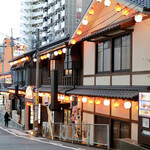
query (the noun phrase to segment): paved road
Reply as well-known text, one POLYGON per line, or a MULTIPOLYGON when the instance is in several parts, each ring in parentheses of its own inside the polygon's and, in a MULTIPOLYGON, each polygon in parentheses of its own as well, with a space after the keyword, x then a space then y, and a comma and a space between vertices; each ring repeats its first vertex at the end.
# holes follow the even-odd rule
MULTIPOLYGON (((0 150, 96 150, 96 148, 89 147, 75 144, 61 142, 59 141, 49 141, 48 139, 40 138, 31 137, 31 136, 25 133, 14 129, 8 128, 7 128, 0 126, 0 150)), ((97 150, 99 150, 98 148, 97 150)))

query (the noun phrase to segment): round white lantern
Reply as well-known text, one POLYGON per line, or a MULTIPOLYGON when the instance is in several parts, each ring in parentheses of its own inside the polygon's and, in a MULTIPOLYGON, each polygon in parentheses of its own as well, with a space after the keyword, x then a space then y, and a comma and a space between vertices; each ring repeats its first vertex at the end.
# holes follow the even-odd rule
POLYGON ((109 0, 105 0, 104 3, 105 6, 109 7, 111 5, 111 1, 109 0))
POLYGON ((55 51, 54 54, 56 56, 58 56, 58 51, 55 51))
POLYGON ((127 101, 124 103, 124 106, 126 109, 130 109, 131 107, 131 102, 127 101))
POLYGON ((138 23, 142 21, 143 17, 141 14, 136 14, 135 17, 135 21, 138 23))
POLYGON ((102 2, 102 0, 97 0, 97 2, 102 2))
POLYGON ((67 49, 68 48, 63 48, 62 51, 64 53, 66 53, 67 49))
POLYGON ((50 58, 50 53, 47 53, 47 58, 50 58))
POLYGON ((109 106, 110 104, 110 100, 106 99, 105 101, 104 99, 104 106, 109 106))
POLYGON ((70 101, 74 100, 73 99, 73 96, 70 96, 70 101))
POLYGON ((83 97, 82 100, 83 103, 86 103, 87 102, 87 98, 85 97, 83 97))
POLYGON ((33 58, 33 62, 37 62, 37 58, 33 58))
POLYGON ((82 22, 83 25, 87 25, 88 24, 88 20, 84 19, 82 22))

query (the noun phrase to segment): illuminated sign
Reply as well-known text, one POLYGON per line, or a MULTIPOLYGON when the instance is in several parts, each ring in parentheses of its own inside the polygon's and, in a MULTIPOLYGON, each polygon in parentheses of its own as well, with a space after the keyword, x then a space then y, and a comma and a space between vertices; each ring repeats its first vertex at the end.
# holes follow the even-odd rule
POLYGON ((139 95, 139 116, 150 117, 150 93, 142 92, 140 92, 139 95))
POLYGON ((3 103, 3 95, 0 95, 0 105, 4 104, 3 103))
POLYGON ((14 48, 13 55, 17 57, 18 56, 24 54, 26 51, 26 47, 23 45, 16 45, 14 48))
POLYGON ((12 82, 12 78, 6 78, 5 81, 6 84, 11 84, 12 82))
POLYGON ((28 86, 26 90, 25 97, 27 99, 32 99, 32 101, 34 97, 33 92, 33 86, 28 86))

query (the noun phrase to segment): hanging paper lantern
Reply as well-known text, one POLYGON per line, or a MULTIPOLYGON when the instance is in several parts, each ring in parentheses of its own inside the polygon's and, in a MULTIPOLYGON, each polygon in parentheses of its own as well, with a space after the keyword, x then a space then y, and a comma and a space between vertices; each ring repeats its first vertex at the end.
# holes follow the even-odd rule
POLYGON ((87 102, 87 98, 85 97, 83 97, 82 100, 83 103, 86 103, 87 102))
POLYGON ((54 54, 54 56, 58 56, 58 51, 55 51, 54 54))
POLYGON ((124 103, 124 106, 126 109, 130 109, 131 107, 131 102, 127 101, 124 103))
POLYGON ((98 105, 102 102, 100 100, 96 100, 96 102, 94 102, 98 105))
POLYGON ((93 15, 95 11, 94 10, 92 7, 91 10, 89 12, 90 15, 93 15))
POLYGON ((110 100, 106 99, 105 101, 104 99, 104 106, 109 106, 110 104, 110 100))
POLYGON ((50 53, 47 53, 47 58, 51 59, 50 58, 50 53))
POLYGON ((62 51, 64 53, 66 53, 67 49, 68 48, 63 48, 62 51))
POLYGON ((120 104, 119 101, 115 101, 114 103, 114 107, 117 108, 118 108, 120 104))
POLYGON ((111 1, 109 0, 105 0, 104 3, 105 6, 108 7, 111 5, 111 1))
POLYGON ((102 2, 102 0, 97 0, 97 2, 102 2))
POLYGON ((120 4, 118 2, 115 8, 116 11, 118 12, 122 11, 120 10, 122 9, 120 4))
POLYGON ((138 14, 135 15, 135 21, 138 23, 142 21, 143 17, 142 15, 138 13, 138 14))
POLYGON ((129 14, 129 9, 128 11, 127 7, 123 9, 122 13, 125 17, 126 16, 129 14))
POLYGON ((94 102, 91 98, 89 101, 89 104, 92 104, 94 102))
POLYGON ((83 32, 79 29, 77 32, 77 35, 81 35, 82 33, 83 32))
POLYGON ((88 24, 88 20, 84 19, 82 22, 83 25, 87 25, 88 24))
POLYGON ((72 45, 76 44, 76 40, 72 39, 71 42, 72 45))
POLYGON ((62 50, 59 50, 58 53, 60 56, 62 54, 62 50))

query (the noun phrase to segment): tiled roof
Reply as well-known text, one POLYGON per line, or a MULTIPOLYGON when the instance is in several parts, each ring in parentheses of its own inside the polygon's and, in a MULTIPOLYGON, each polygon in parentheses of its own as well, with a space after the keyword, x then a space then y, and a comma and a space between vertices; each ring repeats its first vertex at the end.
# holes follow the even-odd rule
POLYGON ((97 88, 93 87, 94 88, 90 87, 89 88, 83 87, 80 87, 76 88, 65 93, 68 94, 76 95, 87 96, 93 96, 104 97, 115 98, 130 99, 137 100, 139 92, 140 91, 146 90, 149 88, 141 87, 125 87, 127 88, 119 87, 95 87, 97 88))
POLYGON ((150 8, 150 0, 124 0, 126 1, 134 4, 141 7, 146 8, 150 8))

